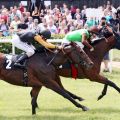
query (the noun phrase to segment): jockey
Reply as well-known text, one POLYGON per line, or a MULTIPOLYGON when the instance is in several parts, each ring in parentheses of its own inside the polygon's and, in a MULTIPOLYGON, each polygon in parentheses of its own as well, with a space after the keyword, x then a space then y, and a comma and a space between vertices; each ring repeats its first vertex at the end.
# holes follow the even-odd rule
POLYGON ((93 63, 86 53, 85 53, 83 49, 84 47, 84 45, 89 48, 91 52, 94 51, 94 47, 91 46, 88 41, 90 41, 92 38, 94 34, 98 34, 99 30, 97 27, 98 26, 93 26, 95 27, 91 27, 88 31, 87 29, 82 29, 74 31, 71 32, 67 34, 63 40, 62 45, 67 44, 71 42, 75 42, 77 44, 76 48, 77 47, 79 48, 77 49, 79 53, 80 52, 81 53, 82 51, 83 56, 81 57, 85 56, 87 56, 83 58, 83 63, 85 59, 86 62, 86 60, 90 60, 92 62, 89 64, 93 65, 93 63))
POLYGON ((98 26, 94 26, 92 27, 88 30, 86 29, 82 29, 74 31, 71 32, 66 35, 62 43, 63 44, 69 43, 70 42, 74 42, 80 46, 80 48, 82 48, 83 50, 84 45, 88 47, 90 50, 90 51, 94 51, 94 48, 90 45, 88 41, 90 41, 91 40, 93 35, 96 34, 98 34, 99 30, 97 27, 98 26))
POLYGON ((15 64, 14 62, 14 66, 16 66, 20 67, 24 65, 21 65, 21 61, 22 62, 27 58, 31 57, 35 52, 36 49, 34 44, 37 42, 42 46, 43 46, 48 49, 53 49, 58 48, 56 49, 61 49, 61 47, 47 42, 47 41, 45 40, 50 39, 51 35, 51 32, 48 30, 41 31, 39 30, 37 31, 21 31, 17 33, 17 34, 13 36, 13 40, 12 40, 15 47, 16 47, 26 52, 25 54, 22 54, 22 56, 16 60, 15 64))

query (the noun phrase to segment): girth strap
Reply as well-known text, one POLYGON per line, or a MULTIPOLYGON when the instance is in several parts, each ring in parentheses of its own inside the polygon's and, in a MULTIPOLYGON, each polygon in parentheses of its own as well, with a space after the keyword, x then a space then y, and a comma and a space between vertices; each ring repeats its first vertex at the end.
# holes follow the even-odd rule
POLYGON ((23 68, 23 84, 24 86, 28 86, 28 75, 26 67, 24 70, 23 68))

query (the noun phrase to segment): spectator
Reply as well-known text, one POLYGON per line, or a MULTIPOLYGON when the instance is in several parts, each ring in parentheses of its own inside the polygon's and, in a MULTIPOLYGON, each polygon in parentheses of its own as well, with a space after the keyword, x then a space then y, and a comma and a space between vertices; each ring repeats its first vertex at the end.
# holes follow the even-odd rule
MULTIPOLYGON (((77 7, 76 12, 74 16, 74 19, 76 19, 76 16, 79 15, 81 16, 80 9, 78 8, 77 7)), ((81 17, 80 16, 80 18, 81 18, 81 17)))
POLYGON ((43 9, 42 9, 39 16, 40 16, 40 20, 41 19, 45 16, 45 13, 43 9))
POLYGON ((33 19, 30 15, 30 17, 28 17, 28 23, 27 21, 28 28, 29 30, 32 23, 33 25, 33 19))
POLYGON ((16 10, 17 9, 12 9, 12 13, 10 15, 10 20, 13 21, 15 16, 19 16, 16 10))
POLYGON ((9 34, 8 29, 9 31, 9 28, 4 19, 1 19, 0 30, 1 30, 3 35, 6 36, 10 35, 9 34))
POLYGON ((67 12, 68 8, 67 6, 64 2, 63 7, 61 7, 61 13, 65 13, 66 10, 67 12))
POLYGON ((117 15, 115 13, 110 20, 109 19, 110 24, 117 33, 119 26, 119 20, 117 19, 117 15))
POLYGON ((68 32, 67 25, 65 20, 63 20, 60 24, 60 25, 58 29, 58 33, 61 34, 66 34, 68 32))
POLYGON ((69 33, 71 31, 73 31, 75 30, 74 20, 72 19, 70 20, 69 20, 67 25, 69 33))
POLYGON ((74 22, 75 25, 78 25, 82 27, 83 29, 83 18, 82 20, 80 14, 77 14, 76 16, 76 20, 74 22))
POLYGON ((8 18, 7 11, 7 10, 3 9, 5 10, 2 10, 0 17, 0 19, 5 19, 3 20, 7 23, 8 18))
POLYGON ((26 23, 25 22, 25 18, 22 17, 21 19, 21 23, 18 24, 18 29, 17 27, 18 30, 27 29, 28 28, 28 24, 26 23))
POLYGON ((69 9, 66 9, 65 14, 67 20, 68 22, 71 18, 72 19, 71 13, 70 13, 69 9))
POLYGON ((6 9, 4 5, 1 6, 1 11, 5 9, 6 9))
POLYGON ((24 11, 24 5, 23 7, 22 3, 19 4, 19 9, 21 12, 22 14, 24 11))
POLYGON ((49 10, 47 10, 47 13, 44 18, 46 19, 47 23, 48 23, 51 16, 51 11, 49 10))
POLYGON ((57 34, 58 32, 57 28, 54 24, 54 23, 53 19, 50 19, 48 23, 48 29, 50 30, 51 34, 57 34))
POLYGON ((33 23, 30 25, 29 29, 32 30, 39 30, 39 28, 38 23, 39 23, 38 19, 34 19, 33 23))
POLYGON ((71 4, 71 9, 70 9, 72 17, 73 20, 76 12, 76 7, 72 5, 71 4))
POLYGON ((17 30, 18 24, 20 23, 20 19, 19 16, 14 16, 14 20, 12 21, 10 25, 10 30, 11 28, 12 32, 16 32, 17 30))
POLYGON ((56 11, 59 10, 58 5, 56 3, 55 6, 53 10, 53 14, 54 13, 58 12, 56 11))
POLYGON ((45 18, 42 18, 42 23, 41 23, 38 25, 41 31, 46 30, 48 26, 45 18))
POLYGON ((33 19, 38 19, 38 22, 39 20, 40 22, 39 17, 40 14, 38 9, 36 5, 35 8, 33 12, 32 11, 32 15, 33 19))
POLYGON ((23 16, 25 19, 25 23, 29 22, 28 21, 28 18, 31 17, 30 12, 25 12, 24 11, 23 16))
POLYGON ((98 24, 96 20, 92 17, 89 17, 91 18, 87 20, 85 24, 85 28, 89 28, 93 26, 98 24))
POLYGON ((86 15, 86 11, 87 7, 85 4, 83 7, 83 10, 81 12, 82 19, 84 20, 84 24, 85 23, 87 19, 86 15))

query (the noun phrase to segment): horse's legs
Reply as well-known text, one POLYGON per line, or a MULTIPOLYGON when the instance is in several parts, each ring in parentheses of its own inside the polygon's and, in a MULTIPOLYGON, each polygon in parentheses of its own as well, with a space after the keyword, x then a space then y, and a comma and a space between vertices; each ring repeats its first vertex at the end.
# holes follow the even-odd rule
POLYGON ((83 98, 76 95, 70 92, 64 88, 61 81, 59 76, 57 74, 56 79, 56 81, 59 85, 61 87, 74 99, 78 99, 79 101, 83 101, 84 99, 83 98))
MULTIPOLYGON (((118 91, 120 94, 120 88, 113 82, 109 80, 103 76, 97 75, 98 76, 94 76, 94 81, 97 82, 101 83, 106 85, 103 90, 103 97, 105 93, 106 95, 107 89, 107 87, 108 85, 112 87, 118 91)), ((93 78, 92 77, 92 79, 93 79, 93 78)))
POLYGON ((76 107, 81 108, 83 111, 87 111, 88 109, 88 108, 82 105, 77 102, 72 98, 70 96, 64 89, 60 87, 56 81, 52 80, 43 80, 47 82, 43 84, 45 85, 45 86, 50 89, 54 91, 59 94, 73 103, 76 107))
POLYGON ((37 100, 38 95, 40 90, 41 90, 42 86, 38 87, 32 87, 32 89, 30 93, 32 100, 31 99, 32 110, 32 114, 36 114, 36 108, 38 107, 37 100))
POLYGON ((98 100, 102 99, 106 94, 107 93, 107 89, 108 85, 105 84, 103 90, 102 89, 102 93, 98 98, 98 100))

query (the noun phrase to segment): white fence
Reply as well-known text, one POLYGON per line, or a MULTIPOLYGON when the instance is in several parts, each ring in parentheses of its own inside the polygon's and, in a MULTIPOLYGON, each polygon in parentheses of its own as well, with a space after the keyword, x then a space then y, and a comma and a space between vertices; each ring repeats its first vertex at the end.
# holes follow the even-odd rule
MULTIPOLYGON (((0 39, 0 43, 10 43, 12 48, 12 53, 14 56, 15 52, 15 47, 13 43, 12 44, 12 39, 0 39)), ((49 39, 48 42, 57 43, 61 43, 62 39, 49 39)))

